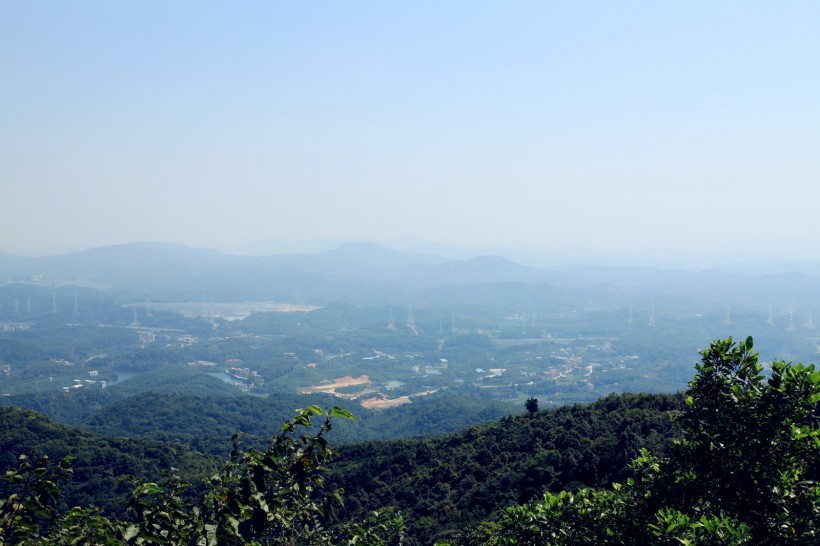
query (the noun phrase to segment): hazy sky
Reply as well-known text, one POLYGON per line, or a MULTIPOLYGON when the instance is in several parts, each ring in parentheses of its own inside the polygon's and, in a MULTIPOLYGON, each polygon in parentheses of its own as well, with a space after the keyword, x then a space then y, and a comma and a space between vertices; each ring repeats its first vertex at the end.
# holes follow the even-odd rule
POLYGON ((0 250, 22 254, 61 252, 108 244, 151 239, 222 248, 263 239, 335 238, 382 240, 407 237, 475 247, 690 247, 715 243, 807 241, 816 250, 820 241, 820 1, 538 2, 172 2, 10 1, 0 3, 0 250))

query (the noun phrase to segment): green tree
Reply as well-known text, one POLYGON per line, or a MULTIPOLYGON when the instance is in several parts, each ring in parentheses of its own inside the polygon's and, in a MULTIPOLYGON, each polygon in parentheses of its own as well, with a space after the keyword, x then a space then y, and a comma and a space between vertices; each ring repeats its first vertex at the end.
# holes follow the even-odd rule
POLYGON ((70 458, 63 459, 56 465, 52 463, 47 456, 31 457, 22 455, 16 468, 7 470, 3 478, 11 492, 0 500, 0 544, 36 544, 38 539, 42 534, 51 530, 60 517, 55 507, 59 493, 59 483, 67 478, 70 473, 70 458))
POLYGON ((218 545, 328 545, 346 543, 379 546, 400 542, 403 534, 402 520, 388 512, 377 513, 363 522, 344 524, 330 530, 323 527, 325 511, 333 504, 341 501, 341 490, 324 491, 324 464, 334 456, 325 438, 335 418, 354 419, 349 412, 335 407, 327 411, 313 406, 299 411, 294 418, 286 422, 264 451, 242 448, 238 435, 234 439, 234 448, 222 471, 212 479, 206 497, 200 502, 187 501, 183 493, 187 486, 172 474, 162 483, 136 483, 129 509, 130 521, 109 520, 93 507, 76 507, 63 514, 56 510, 60 483, 70 475, 69 460, 53 465, 46 456, 34 460, 24 456, 17 467, 6 472, 3 478, 12 488, 10 494, 0 500, 0 545, 25 545, 104 544, 213 546, 218 545), (318 426, 312 420, 317 417, 325 418, 318 426))
POLYGON ((576 492, 547 493, 536 502, 508 509, 495 524, 482 526, 464 535, 459 545, 541 544, 562 545, 738 545, 742 544, 815 546, 820 543, 820 470, 820 373, 811 365, 775 362, 767 379, 749 336, 745 341, 717 340, 702 352, 702 360, 686 394, 686 406, 677 420, 683 434, 667 458, 656 458, 645 450, 632 463, 632 477, 608 490, 583 489, 576 492))
POLYGON ((820 492, 817 488, 820 450, 820 373, 811 365, 772 362, 768 380, 753 348, 753 339, 734 343, 731 338, 713 342, 708 350, 702 351, 702 361, 687 393, 687 407, 679 419, 685 436, 673 448, 668 468, 673 470, 674 488, 670 487, 670 500, 682 508, 689 507, 694 517, 724 511, 748 525, 755 544, 817 543, 820 517, 820 492))
POLYGON ((525 403, 525 407, 531 416, 538 411, 538 400, 532 396, 527 399, 525 403))

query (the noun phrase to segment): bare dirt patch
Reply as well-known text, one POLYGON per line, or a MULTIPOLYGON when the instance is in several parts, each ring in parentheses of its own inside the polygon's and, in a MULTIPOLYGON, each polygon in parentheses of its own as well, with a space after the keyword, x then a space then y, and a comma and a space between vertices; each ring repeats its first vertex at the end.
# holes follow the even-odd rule
POLYGON ((388 399, 375 397, 366 399, 361 402, 361 406, 367 409, 385 409, 411 403, 410 396, 402 396, 394 399, 388 399))
POLYGON ((303 394, 307 394, 320 392, 337 395, 336 389, 352 386, 370 384, 371 382, 367 375, 362 375, 355 378, 351 376, 346 376, 336 379, 329 383, 304 388, 299 391, 303 394))
POLYGON ((407 404, 412 403, 411 398, 415 398, 432 394, 438 391, 438 389, 433 389, 391 399, 383 395, 362 400, 361 406, 367 409, 384 409, 391 408, 407 404))

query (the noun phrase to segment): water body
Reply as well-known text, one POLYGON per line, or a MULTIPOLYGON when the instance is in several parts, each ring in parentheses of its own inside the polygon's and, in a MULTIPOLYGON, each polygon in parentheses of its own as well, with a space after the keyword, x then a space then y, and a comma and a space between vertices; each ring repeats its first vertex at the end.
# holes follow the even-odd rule
POLYGON ((215 377, 227 383, 234 385, 240 386, 244 386, 244 383, 231 377, 227 374, 223 372, 204 372, 210 376, 215 377))

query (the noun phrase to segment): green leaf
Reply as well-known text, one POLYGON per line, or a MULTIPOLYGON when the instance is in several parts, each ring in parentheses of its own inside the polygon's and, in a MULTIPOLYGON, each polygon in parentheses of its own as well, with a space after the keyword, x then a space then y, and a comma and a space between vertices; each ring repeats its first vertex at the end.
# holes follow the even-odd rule
POLYGON ((334 417, 338 417, 351 420, 356 422, 356 420, 352 413, 348 411, 335 406, 329 411, 329 416, 334 417))
POLYGON ((124 530, 123 537, 124 541, 129 541, 138 536, 140 528, 137 524, 131 524, 124 530))
POLYGON ((147 494, 154 494, 162 492, 162 488, 158 485, 154 483, 149 482, 149 483, 142 484, 141 488, 141 492, 147 494))
POLYGON ((204 527, 206 535, 206 546, 216 546, 218 542, 217 541, 217 525, 213 524, 206 524, 204 527))
POLYGON ((239 527, 239 522, 237 518, 230 516, 227 519, 235 535, 236 536, 240 536, 239 527))
POLYGON ((321 407, 320 407, 316 405, 312 405, 304 410, 303 409, 304 414, 313 415, 323 415, 324 413, 321 407))

